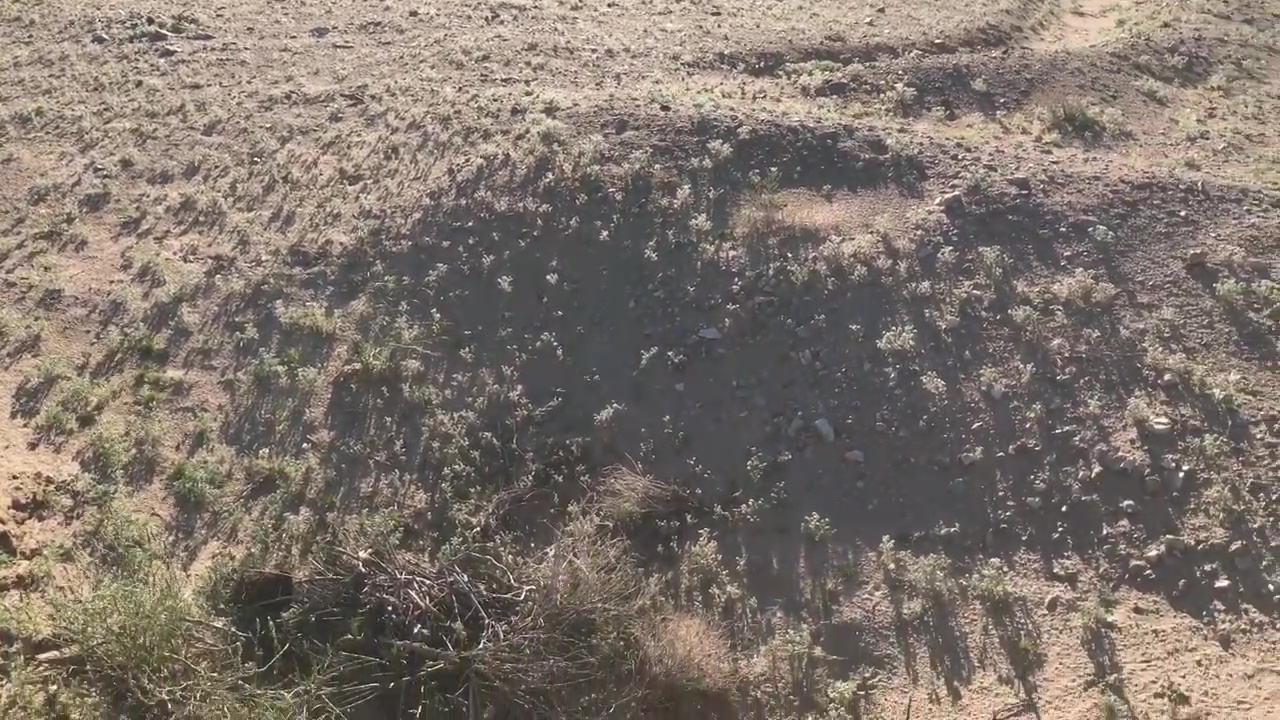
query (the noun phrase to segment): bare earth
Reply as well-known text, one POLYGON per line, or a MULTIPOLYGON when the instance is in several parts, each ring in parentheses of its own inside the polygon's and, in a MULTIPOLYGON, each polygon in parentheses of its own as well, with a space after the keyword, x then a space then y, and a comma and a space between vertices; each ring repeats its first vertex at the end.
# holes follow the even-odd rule
MULTIPOLYGON (((668 611, 698 620, 705 683, 730 701, 616 711, 614 717, 826 718, 1280 718, 1280 5, 1274 0, 977 0, 967 3, 746 0, 731 2, 234 0, 210 4, 8 0, 0 3, 0 398, 0 618, 4 717, 212 717, 192 701, 124 699, 89 642, 53 620, 28 626, 16 619, 105 582, 104 517, 145 524, 154 561, 194 588, 231 566, 308 576, 324 546, 444 558, 487 532, 512 547, 549 542, 618 465, 662 482, 673 497, 616 532, 668 611)), ((466 696, 468 718, 520 703, 466 696)), ((351 717, 411 716, 404 706, 351 707, 351 717)), ((528 710, 490 717, 580 717, 528 710)))

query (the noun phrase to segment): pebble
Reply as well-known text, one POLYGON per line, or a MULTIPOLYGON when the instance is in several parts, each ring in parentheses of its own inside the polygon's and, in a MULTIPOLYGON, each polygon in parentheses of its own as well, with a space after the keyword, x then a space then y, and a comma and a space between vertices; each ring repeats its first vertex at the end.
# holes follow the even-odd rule
POLYGON ((1208 260, 1208 254, 1207 250, 1201 249, 1196 249, 1188 253, 1186 260, 1186 264, 1190 267, 1200 266, 1206 264, 1208 260))
POLYGON ((319 38, 323 38, 327 36, 331 33, 331 28, 327 26, 318 26, 311 29, 309 33, 312 37, 319 38))
POLYGON ((1045 601, 1045 609, 1049 612, 1055 612, 1061 605, 1062 601, 1061 596, 1052 593, 1045 601))
POLYGON ((959 192, 952 192, 938 197, 935 201, 935 206, 947 209, 958 207, 963 205, 963 195, 959 192))
POLYGON ((865 455, 862 451, 856 450, 848 451, 844 456, 845 460, 851 463, 862 464, 865 460, 865 455))
POLYGON ((814 422, 814 426, 824 441, 830 443, 835 441, 835 432, 833 427, 827 419, 821 418, 814 422))
POLYGON ((1150 473, 1143 477, 1144 490, 1149 495, 1154 495, 1160 492, 1162 488, 1162 484, 1160 476, 1150 473))
POLYGON ((1033 510, 1040 510, 1043 506, 1044 502, 1040 497, 1032 496, 1027 498, 1026 502, 1028 506, 1033 510))
POLYGON ((1214 582, 1214 589, 1222 592, 1226 592, 1231 590, 1233 586, 1232 582, 1228 579, 1224 578, 1214 582))
POLYGON ((1184 552, 1188 546, 1188 542, 1185 537, 1169 535, 1162 538, 1163 544, 1167 551, 1176 552, 1184 552))
POLYGON ((705 328, 700 330, 698 334, 701 338, 709 340, 716 340, 721 339, 722 335, 718 329, 714 328, 705 328))
POLYGON ((99 31, 92 34, 90 40, 95 44, 102 44, 109 43, 111 40, 110 36, 103 32, 99 31))
POLYGON ((181 49, 172 45, 163 45, 158 48, 158 53, 160 57, 165 58, 174 56, 180 53, 181 49))
POLYGON ((1121 510, 1127 514, 1135 514, 1138 510, 1138 506, 1136 502, 1132 500, 1126 500, 1121 503, 1121 510))
POLYGON ((1142 560, 1133 560, 1129 562, 1128 573, 1133 576, 1143 575, 1149 571, 1150 567, 1148 563, 1142 560))
POLYGON ((1159 549, 1152 549, 1147 552, 1144 557, 1146 562, 1153 565, 1158 563, 1162 559, 1163 555, 1162 551, 1159 549))

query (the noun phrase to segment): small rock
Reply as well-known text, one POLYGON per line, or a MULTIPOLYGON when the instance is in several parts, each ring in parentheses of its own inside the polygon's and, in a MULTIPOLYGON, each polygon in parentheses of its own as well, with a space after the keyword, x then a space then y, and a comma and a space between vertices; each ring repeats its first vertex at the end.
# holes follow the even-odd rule
POLYGON ((1128 567, 1128 572, 1130 576, 1141 576, 1150 571, 1150 567, 1148 563, 1142 560, 1131 560, 1128 567))
POLYGON ((1172 431, 1174 425, 1172 419, 1164 416, 1156 416, 1149 419, 1146 425, 1147 430, 1154 435, 1162 436, 1169 435, 1172 431))
POLYGON ((199 41, 208 41, 216 39, 215 35, 207 31, 201 30, 189 33, 186 37, 192 40, 199 41))
POLYGON ((172 57, 180 53, 181 49, 172 45, 161 45, 157 51, 159 56, 163 58, 172 57))
POLYGON ((1149 473, 1143 477, 1143 484, 1145 492, 1149 495, 1154 495, 1160 492, 1162 488, 1162 482, 1160 477, 1153 473, 1149 473))
POLYGON ((1185 579, 1178 580, 1174 593, 1174 595, 1180 597, 1186 594, 1189 590, 1189 581, 1185 579))
POLYGON ((1013 175, 1006 178, 1006 182, 1018 189, 1024 192, 1031 192, 1031 180, 1026 175, 1013 175))
POLYGON ((865 462, 865 455, 862 451, 856 450, 848 451, 844 456, 845 460, 851 463, 860 464, 865 462))
POLYGON ((835 431, 829 421, 824 418, 820 418, 814 422, 814 426, 824 441, 830 443, 835 441, 835 431))
POLYGON ((1150 549, 1144 556, 1144 560, 1148 563, 1152 565, 1159 563, 1163 556, 1161 549, 1150 549))
POLYGON ((408 12, 408 16, 411 18, 415 18, 420 17, 421 11, 417 9, 410 9, 408 12))
POLYGON ((705 328, 699 331, 698 336, 704 339, 711 340, 716 340, 721 339, 722 335, 718 329, 714 328, 705 328))
POLYGON ((945 209, 953 209, 964 205, 963 195, 959 192, 952 192, 939 197, 935 201, 935 206, 945 209))
POLYGON ((1138 506, 1136 502, 1132 500, 1126 500, 1121 503, 1120 507, 1123 512, 1127 514, 1136 514, 1138 511, 1138 506))
POLYGON ((944 527, 939 532, 939 537, 948 540, 953 540, 959 537, 961 533, 960 529, 957 527, 944 527))
POLYGON ((1027 498, 1026 502, 1028 506, 1033 510, 1040 510, 1043 506, 1044 502, 1040 497, 1032 496, 1027 498))
POLYGON ((1232 582, 1229 579, 1223 578, 1214 582, 1214 590, 1221 592, 1229 592, 1233 586, 1232 582))
POLYGON ((327 26, 318 26, 311 29, 308 34, 315 38, 323 38, 328 36, 331 32, 331 28, 327 26))
POLYGON ((1188 253, 1186 260, 1186 266, 1191 267, 1202 266, 1208 262, 1208 251, 1204 249, 1195 249, 1188 253))
POLYGON ((1257 559, 1250 555, 1241 555, 1234 558, 1234 563, 1237 568, 1242 571, 1249 572, 1256 570, 1258 566, 1258 562, 1257 559))
POLYGON ((787 435, 791 437, 795 437, 803 430, 805 423, 803 419, 799 417, 795 417, 790 423, 786 431, 787 435))
POLYGON ((90 36, 90 40, 95 44, 105 44, 110 42, 111 40, 110 36, 103 32, 99 31, 94 33, 90 36))
POLYGON ((1048 612, 1056 612, 1061 605, 1062 601, 1061 596, 1053 594, 1046 599, 1045 608, 1048 612))
POLYGON ((1171 389, 1175 387, 1179 384, 1178 378, 1173 373, 1166 373, 1161 377, 1160 386, 1166 389, 1171 389))
POLYGON ((1005 388, 999 383, 993 383, 990 388, 990 393, 993 399, 1000 400, 1005 392, 1005 388))
POLYGON ((980 448, 976 448, 963 453, 959 457, 960 462, 964 465, 968 466, 973 464, 982 458, 982 452, 980 448))
POLYGON ((1264 313, 1268 320, 1280 321, 1280 303, 1264 311, 1264 313))
POLYGON ((1227 550, 1230 555, 1237 556, 1246 555, 1250 553, 1249 545, 1243 541, 1238 540, 1232 543, 1227 550))
POLYGON ((1180 553, 1185 552, 1189 544, 1185 537, 1170 535, 1162 537, 1162 542, 1167 551, 1180 553))

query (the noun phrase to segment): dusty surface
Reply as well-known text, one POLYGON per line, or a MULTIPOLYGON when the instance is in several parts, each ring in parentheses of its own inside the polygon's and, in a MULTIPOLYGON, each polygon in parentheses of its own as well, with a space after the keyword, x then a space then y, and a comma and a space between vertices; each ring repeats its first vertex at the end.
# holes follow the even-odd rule
POLYGON ((40 590, 57 548, 110 496, 164 518, 176 561, 196 569, 227 552, 287 566, 341 527, 376 525, 411 543, 464 532, 483 485, 567 490, 614 463, 629 463, 696 493, 699 510, 659 528, 656 569, 690 581, 683 600, 723 620, 742 666, 767 677, 743 704, 744 717, 840 717, 851 706, 873 717, 1280 718, 1280 382, 1280 27, 1272 0, 1081 2, 986 0, 965 4, 794 2, 232 2, 211 6, 51 1, 0 4, 0 389, 9 405, 0 422, 0 587, 40 590))

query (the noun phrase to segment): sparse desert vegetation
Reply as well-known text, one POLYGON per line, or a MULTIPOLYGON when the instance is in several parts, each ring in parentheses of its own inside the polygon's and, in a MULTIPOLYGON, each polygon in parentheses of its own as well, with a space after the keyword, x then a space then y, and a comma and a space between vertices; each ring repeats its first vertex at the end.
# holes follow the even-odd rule
POLYGON ((17 718, 369 718, 854 720, 865 718, 1273 718, 1280 712, 1280 512, 1280 124, 1280 28, 1275 0, 982 1, 958 9, 941 3, 523 1, 221 3, 52 0, 0 4, 0 394, 0 715, 17 718))

